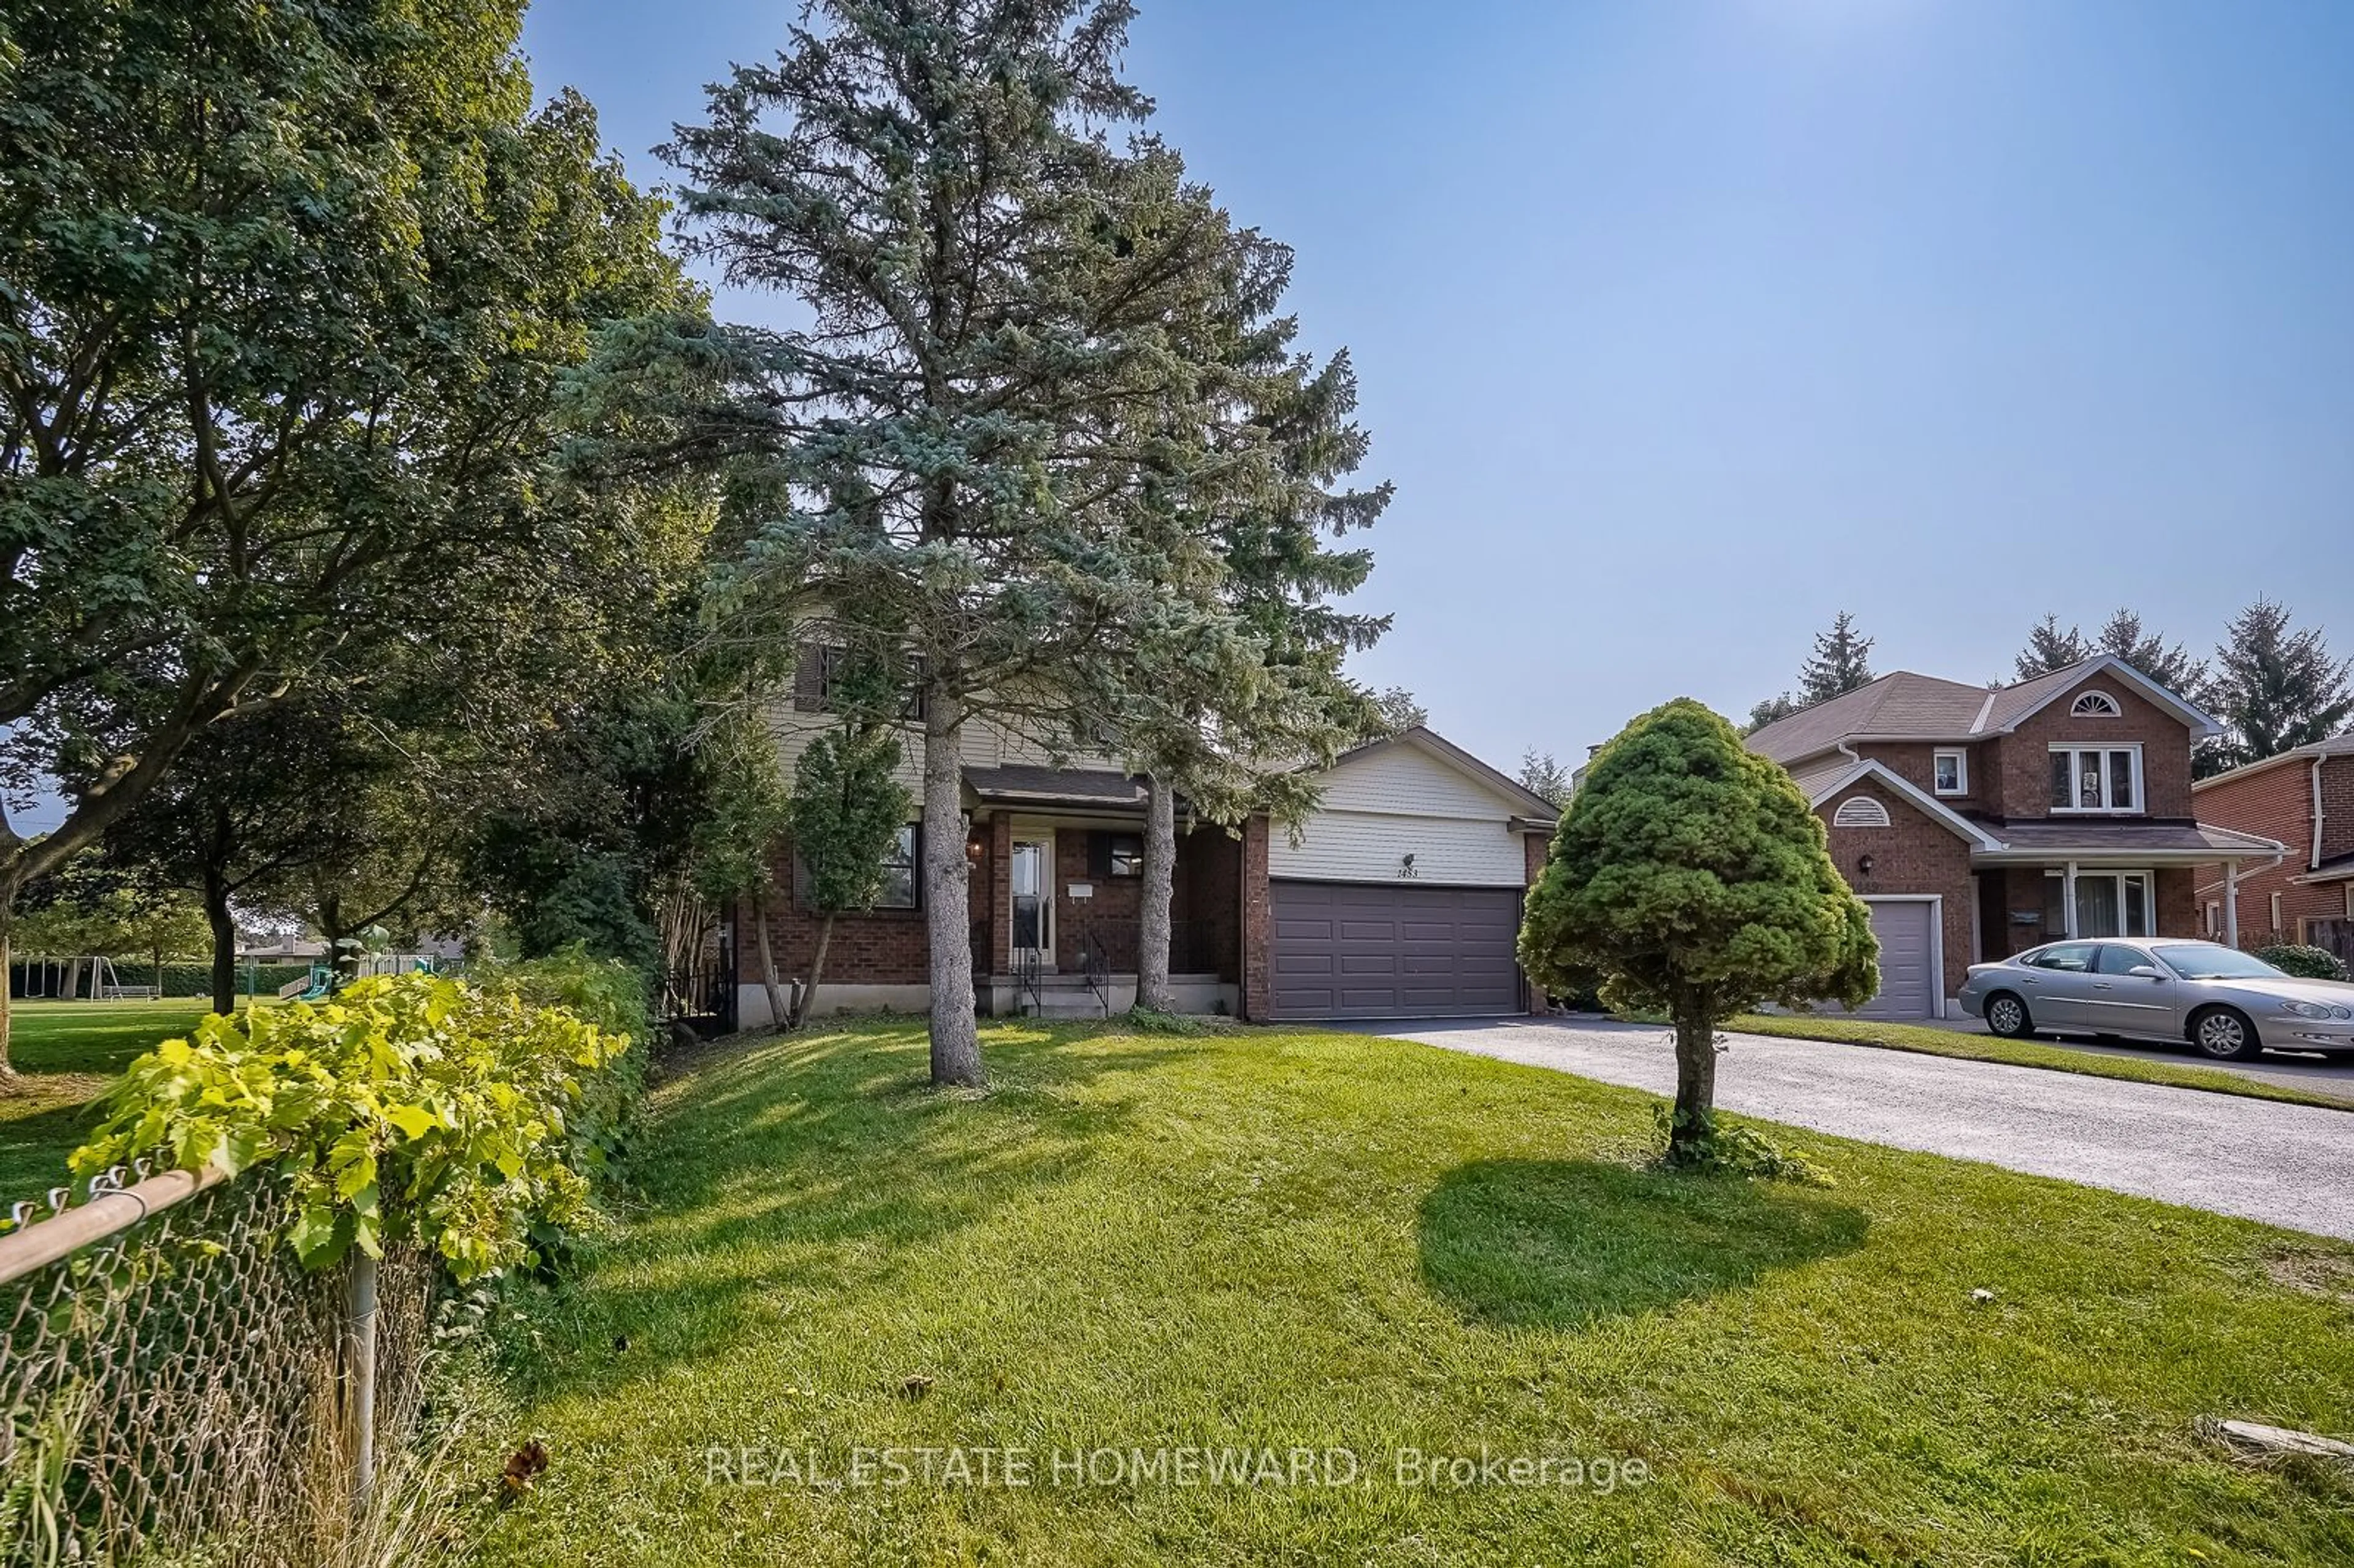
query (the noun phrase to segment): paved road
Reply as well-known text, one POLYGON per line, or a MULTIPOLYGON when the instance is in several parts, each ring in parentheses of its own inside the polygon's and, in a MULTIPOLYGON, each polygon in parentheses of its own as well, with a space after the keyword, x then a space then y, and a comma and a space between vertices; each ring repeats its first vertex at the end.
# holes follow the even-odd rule
MULTIPOLYGON (((2089 1038, 2038 1033, 2037 1042, 2093 1054, 2147 1060, 2168 1060, 2222 1072, 2315 1094, 2338 1097, 2354 1107, 2354 1057, 2268 1052, 2244 1061, 2220 1061, 2206 1055, 2185 1043, 2172 1044, 2151 1042, 2119 1044, 2098 1044, 2089 1038)), ((1910 1021, 1923 1026, 1982 1036, 1988 1033, 1981 1021, 1966 1018, 1910 1021)))
MULTIPOLYGON (((1736 1034, 1719 1064, 1717 1103, 1723 1108, 1849 1138, 1984 1162, 2325 1234, 2354 1239, 2354 1113, 1871 1047, 1736 1034)), ((1675 1070, 1665 1030, 1656 1025, 1529 1020, 1455 1023, 1425 1022, 1363 1025, 1365 1030, 1671 1095, 1675 1070)))

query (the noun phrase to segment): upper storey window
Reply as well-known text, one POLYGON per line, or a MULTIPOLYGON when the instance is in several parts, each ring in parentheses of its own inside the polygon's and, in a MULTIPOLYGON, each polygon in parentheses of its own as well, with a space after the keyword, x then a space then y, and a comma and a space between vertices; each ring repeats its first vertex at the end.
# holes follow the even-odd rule
POLYGON ((2071 707, 2071 715, 2076 717, 2116 718, 2122 716, 2122 708, 2115 697, 2104 691, 2089 690, 2076 696, 2071 707))
POLYGON ((1942 796, 1956 796, 1966 794, 1968 789, 1967 752, 1959 750, 1939 750, 1933 755, 1933 775, 1935 792, 1942 796))
POLYGON ((2051 775, 2050 809, 2054 812, 2092 812, 2127 813, 2142 811, 2142 760, 2140 746, 2102 747, 2054 745, 2050 749, 2051 775))

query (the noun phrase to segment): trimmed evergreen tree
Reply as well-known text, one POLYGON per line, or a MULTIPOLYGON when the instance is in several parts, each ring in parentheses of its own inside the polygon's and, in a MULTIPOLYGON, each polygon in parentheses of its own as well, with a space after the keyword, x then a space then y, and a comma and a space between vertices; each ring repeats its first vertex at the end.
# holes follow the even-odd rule
POLYGON ((2335 659, 2319 627, 2294 630, 2286 606, 2261 598, 2232 619, 2216 655, 2217 673, 2208 701, 2228 732, 2218 745, 2201 752, 2197 759, 2202 776, 2242 766, 2334 736, 2354 719, 2354 659, 2335 659))
POLYGON ((1673 1024, 1678 1076, 1668 1153, 1671 1164, 1711 1160, 1717 1023, 1766 1001, 1790 1006, 1828 999, 1859 1007, 1878 991, 1877 948, 1867 908, 1840 878, 1828 853, 1826 828, 1781 766, 1747 749, 1730 724, 1692 699, 1680 697, 1636 719, 1595 757, 1553 838, 1543 874, 1529 894, 1517 950, 1522 966, 1541 987, 1564 993, 1601 975, 1604 998, 1617 1007, 1665 1012, 1673 1024))

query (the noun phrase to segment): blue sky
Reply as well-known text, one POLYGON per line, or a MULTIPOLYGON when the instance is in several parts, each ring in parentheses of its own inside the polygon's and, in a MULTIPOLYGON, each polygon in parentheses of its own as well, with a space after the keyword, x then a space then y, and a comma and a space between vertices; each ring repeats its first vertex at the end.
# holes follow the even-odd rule
MULTIPOLYGON (((1531 744, 1572 759, 1649 705, 1686 693, 1734 714, 1788 683, 1813 632, 1844 607, 1878 640, 1878 666, 1991 679, 2043 610, 2093 624, 2121 603, 2204 650, 2232 610, 2262 592, 2285 599, 2354 653, 2354 5, 2106 0, 1807 0, 1406 5, 1373 0, 1145 0, 1128 60, 1164 132, 1237 216, 1298 248, 1294 303, 1311 345, 1355 352, 1377 475, 1396 481, 1398 500, 1371 537, 1381 566, 1363 598, 1398 620, 1360 673, 1416 690, 1443 733, 1508 767, 1531 744)), ((525 35, 538 88, 579 87, 642 181, 665 175, 650 153, 732 60, 773 52, 798 6, 738 0, 540 0, 525 35)), ((773 315, 767 302, 722 298, 731 314, 773 315)))

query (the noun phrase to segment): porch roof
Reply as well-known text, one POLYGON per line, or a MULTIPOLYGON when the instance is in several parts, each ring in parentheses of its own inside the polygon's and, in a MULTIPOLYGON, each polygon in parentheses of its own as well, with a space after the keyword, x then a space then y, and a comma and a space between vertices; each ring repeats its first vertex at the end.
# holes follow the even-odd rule
POLYGON ((2151 863, 2196 863, 2231 859, 2278 856, 2285 852, 2281 842, 2260 836, 2199 822, 2082 821, 2055 820, 2012 822, 1990 829, 2003 847, 1973 857, 1981 861, 2028 862, 2137 859, 2151 863))
POLYGON ((1067 769, 1038 765, 1009 765, 988 768, 966 767, 962 771, 963 782, 979 801, 992 803, 1068 806, 1098 809, 1142 810, 1148 801, 1143 783, 1135 777, 1109 770, 1067 769))

